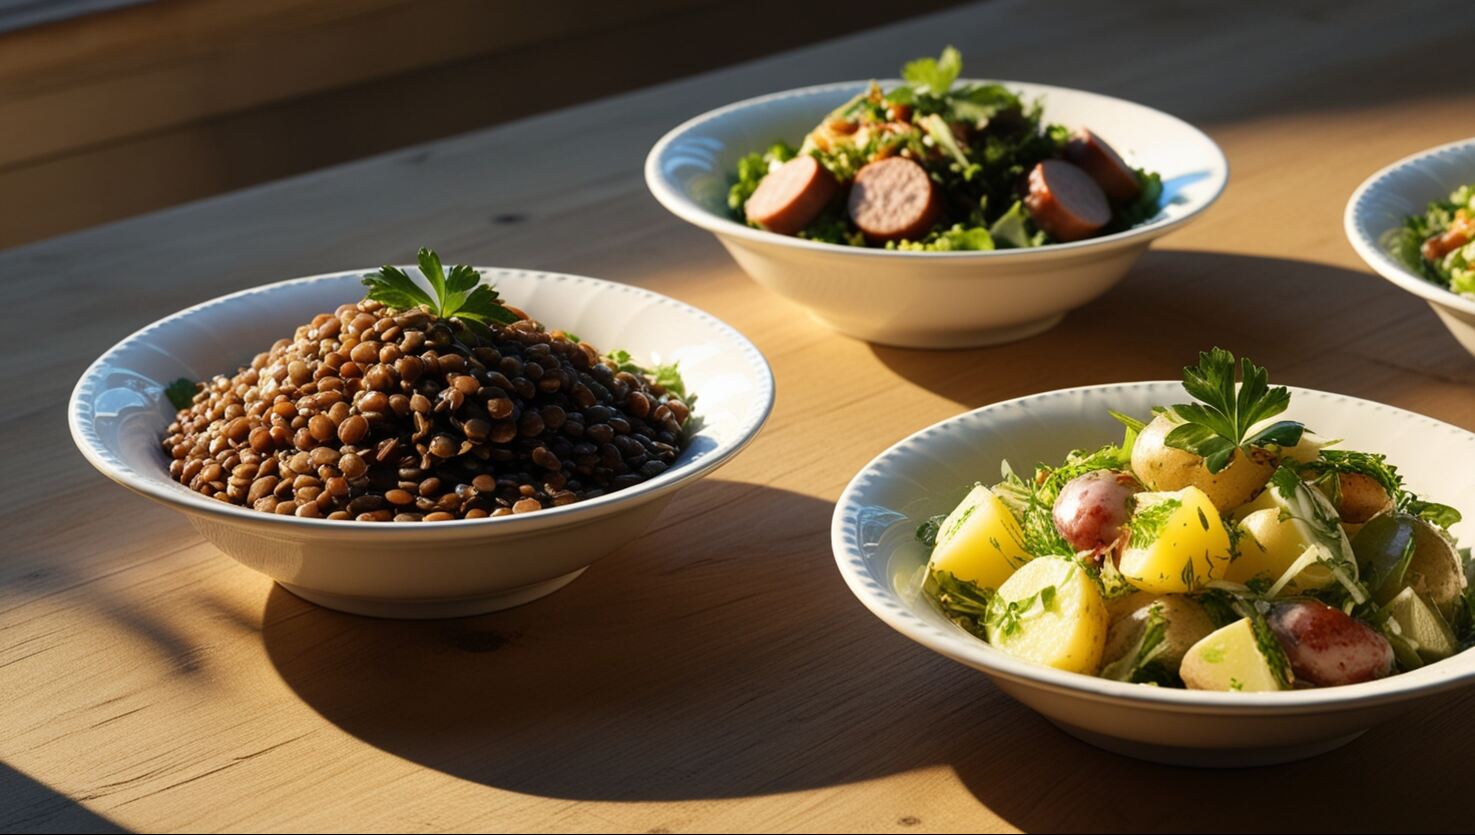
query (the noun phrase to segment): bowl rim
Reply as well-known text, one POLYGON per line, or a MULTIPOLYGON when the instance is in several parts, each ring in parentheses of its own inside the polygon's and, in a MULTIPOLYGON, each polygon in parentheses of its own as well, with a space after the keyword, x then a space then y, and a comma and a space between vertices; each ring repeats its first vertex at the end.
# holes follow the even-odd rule
MULTIPOLYGON (((1182 713, 1229 715, 1305 714, 1356 708, 1420 698, 1475 682, 1475 662, 1460 670, 1446 669, 1444 676, 1432 680, 1415 674, 1435 669, 1435 664, 1418 671, 1354 685, 1263 693, 1235 693, 1164 688, 1115 681, 1051 668, 1008 656, 958 629, 949 633, 922 619, 892 590, 877 582, 866 568, 868 564, 854 532, 861 504, 859 499, 871 474, 931 434, 949 429, 986 411, 1018 406, 1042 398, 1147 388, 1181 391, 1181 381, 1161 380, 1070 387, 999 401, 949 417, 906 436, 873 458, 852 478, 837 501, 831 524, 831 547, 839 570, 849 589, 871 613, 905 637, 955 661, 1026 686, 1098 702, 1182 713)), ((1453 433, 1475 442, 1475 434, 1419 413, 1351 396, 1287 385, 1293 394, 1317 396, 1394 413, 1404 419, 1421 421, 1429 428, 1453 433)))
MULTIPOLYGON (((90 464, 111 480, 139 494, 188 513, 203 513, 234 524, 274 526, 281 535, 341 537, 360 535, 412 538, 525 533, 563 525, 577 526, 643 500, 654 498, 702 477, 726 463, 756 438, 772 412, 777 392, 771 366, 756 345, 731 326, 700 309, 646 288, 580 275, 526 269, 474 266, 488 280, 509 276, 577 282, 628 293, 675 309, 706 324, 728 339, 747 362, 758 388, 746 415, 732 437, 698 459, 674 466, 655 478, 595 498, 525 514, 418 524, 377 524, 270 514, 204 497, 164 476, 167 483, 156 483, 119 468, 92 428, 93 417, 82 399, 98 382, 100 371, 121 352, 140 343, 155 332, 212 308, 225 306, 249 296, 280 292, 319 283, 361 277, 377 268, 342 270, 270 282, 216 297, 185 308, 142 327, 107 349, 84 370, 73 388, 66 407, 71 438, 90 464)), ((401 265, 412 271, 415 265, 401 265)))
POLYGON ((1189 205, 1178 217, 1160 217, 1116 233, 1075 242, 1057 243, 1029 249, 1012 248, 983 251, 904 251, 816 242, 753 228, 715 213, 695 202, 667 179, 660 166, 670 147, 686 134, 707 123, 731 113, 758 108, 779 100, 863 88, 874 82, 884 85, 904 83, 899 79, 874 79, 817 84, 751 97, 704 112, 677 125, 661 137, 647 154, 644 170, 647 187, 661 205, 681 219, 720 236, 730 236, 761 244, 765 243, 838 256, 944 260, 1043 259, 1080 255, 1087 251, 1135 241, 1150 241, 1192 220, 1217 202, 1227 187, 1231 166, 1221 147, 1203 131, 1183 119, 1140 103, 1099 93, 1055 85, 999 79, 959 78, 960 83, 995 83, 1016 89, 1023 86, 1038 96, 1056 92, 1096 99, 1114 106, 1126 105, 1146 110, 1171 121, 1202 140, 1212 152, 1209 169, 1219 174, 1217 185, 1211 194, 1189 205))
MULTIPOLYGON (((1414 272, 1384 249, 1360 220, 1368 206, 1378 201, 1390 177, 1405 170, 1418 167, 1435 156, 1468 153, 1475 157, 1475 136, 1429 148, 1404 157, 1378 170, 1365 179, 1352 193, 1345 207, 1343 223, 1345 235, 1360 258, 1380 276, 1399 287, 1432 303, 1456 309, 1475 316, 1475 302, 1414 272)), ((1389 229, 1377 233, 1384 236, 1393 229, 1389 229)))

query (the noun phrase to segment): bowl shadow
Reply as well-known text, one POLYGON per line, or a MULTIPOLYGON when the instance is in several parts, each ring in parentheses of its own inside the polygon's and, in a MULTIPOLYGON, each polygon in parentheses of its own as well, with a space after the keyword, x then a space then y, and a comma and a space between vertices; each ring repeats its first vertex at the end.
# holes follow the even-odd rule
POLYGON ((708 480, 682 491, 652 531, 555 595, 513 610, 459 620, 407 622, 373 620, 317 608, 276 587, 266 601, 262 634, 269 658, 287 684, 313 709, 343 730, 387 752, 467 780, 525 793, 571 799, 664 800, 750 796, 842 784, 952 760, 983 738, 1028 715, 976 673, 916 648, 865 611, 837 577, 828 543, 830 502, 753 484, 708 480), (679 538, 699 514, 704 535, 696 542, 679 538))
POLYGON ((1217 252, 1152 249, 1135 265, 1126 280, 1097 300, 1068 314, 1062 323, 1039 336, 995 347, 952 351, 917 350, 871 345, 872 353, 899 377, 969 408, 1051 389, 1134 380, 1175 379, 1198 352, 1219 345, 1270 368, 1273 381, 1324 389, 1337 382, 1337 391, 1379 399, 1428 379, 1462 386, 1475 385, 1475 363, 1448 333, 1424 301, 1394 287, 1374 274, 1310 261, 1217 252), (1351 370, 1341 378, 1329 381, 1322 372, 1331 363, 1351 370))
MULTIPOLYGON (((1475 748, 1475 728, 1456 721, 1475 708, 1475 693, 1377 728, 1345 748, 1299 764, 1237 771, 1203 771, 1154 765, 1110 754, 1071 738, 997 690, 979 673, 916 647, 866 612, 837 578, 828 546, 829 502, 759 485, 709 480, 681 492, 654 529, 555 595, 517 609, 455 621, 380 621, 317 608, 276 587, 267 599, 261 631, 269 659, 286 683, 321 716, 369 745, 461 779, 512 791, 571 800, 666 801, 755 796, 842 785, 939 765, 949 766, 980 804, 1023 830, 1223 830, 1257 826, 1359 829, 1386 827, 1458 828, 1468 823, 1458 803, 1408 804, 1395 798, 1455 797, 1465 777, 1456 769, 1417 768, 1432 739, 1446 751, 1475 748), (677 538, 699 514, 705 535, 697 542, 677 538)), ((927 796, 902 800, 897 823, 926 826, 932 812, 927 796)))

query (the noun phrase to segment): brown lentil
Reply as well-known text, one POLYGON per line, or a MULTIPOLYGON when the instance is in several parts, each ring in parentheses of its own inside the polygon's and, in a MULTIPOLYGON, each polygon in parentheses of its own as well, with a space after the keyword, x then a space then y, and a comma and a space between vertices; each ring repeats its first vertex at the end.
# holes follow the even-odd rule
POLYGON ((368 300, 321 314, 232 376, 206 381, 190 406, 180 411, 162 439, 171 477, 203 495, 266 513, 367 522, 412 522, 497 517, 561 506, 636 484, 671 467, 685 442, 682 426, 690 414, 689 406, 646 378, 623 371, 592 348, 526 319, 479 336, 455 320, 439 321, 424 310, 396 311, 368 300))

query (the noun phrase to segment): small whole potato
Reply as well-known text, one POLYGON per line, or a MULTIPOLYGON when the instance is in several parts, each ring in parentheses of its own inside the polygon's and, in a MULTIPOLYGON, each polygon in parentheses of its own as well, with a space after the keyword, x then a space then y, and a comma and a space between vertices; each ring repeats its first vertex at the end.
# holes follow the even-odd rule
POLYGON ((1362 473, 1337 473, 1337 485, 1335 504, 1341 520, 1347 525, 1360 525, 1393 507, 1393 500, 1385 488, 1374 478, 1362 473))
POLYGON ((1219 512, 1226 513, 1250 501, 1264 489, 1275 469, 1274 455, 1266 450, 1252 449, 1248 455, 1241 451, 1236 451, 1227 466, 1217 473, 1209 472, 1201 456, 1165 445, 1165 437, 1179 424, 1164 414, 1158 416, 1141 431, 1135 442, 1131 457, 1131 466, 1134 473, 1150 490, 1163 492, 1180 490, 1189 486, 1197 487, 1206 494, 1219 512))
POLYGON ((1374 680, 1393 673, 1394 655, 1392 647, 1382 634, 1340 610, 1312 600, 1299 600, 1274 605, 1267 616, 1267 621, 1286 653, 1297 680, 1320 686, 1336 686, 1374 680))
POLYGON ((1142 490, 1142 485, 1130 474, 1113 470, 1098 470, 1075 477, 1062 488, 1053 505, 1053 520, 1058 531, 1076 551, 1095 551, 1105 548, 1118 540, 1130 515, 1131 497, 1142 490))

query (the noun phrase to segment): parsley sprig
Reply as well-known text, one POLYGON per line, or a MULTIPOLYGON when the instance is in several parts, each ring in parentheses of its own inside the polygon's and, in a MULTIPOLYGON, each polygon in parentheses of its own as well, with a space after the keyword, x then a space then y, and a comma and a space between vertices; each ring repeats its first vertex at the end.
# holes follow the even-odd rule
POLYGON ((402 269, 388 265, 373 273, 365 275, 361 281, 368 288, 367 298, 394 308, 406 310, 423 306, 439 318, 454 318, 487 329, 492 324, 509 324, 519 321, 521 317, 501 304, 501 297, 491 285, 481 283, 480 273, 468 265, 455 265, 446 273, 438 254, 422 246, 417 257, 419 268, 433 292, 429 294, 402 269))
POLYGON ((1278 421, 1248 437, 1252 425, 1284 412, 1291 397, 1286 387, 1269 387, 1267 371, 1246 358, 1239 361, 1240 384, 1236 387, 1236 361, 1234 355, 1220 347, 1201 353, 1198 365, 1184 368, 1183 385, 1186 391, 1200 402, 1173 406, 1172 411, 1184 422, 1169 432, 1163 443, 1200 456, 1211 473, 1220 472, 1227 466, 1236 451, 1267 445, 1292 446, 1298 443, 1304 430, 1302 423, 1286 420, 1278 421))

